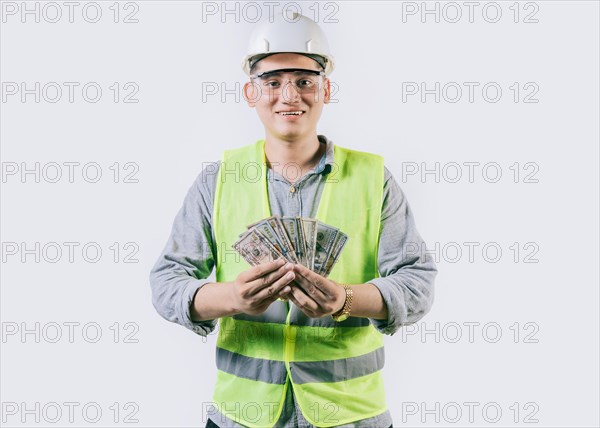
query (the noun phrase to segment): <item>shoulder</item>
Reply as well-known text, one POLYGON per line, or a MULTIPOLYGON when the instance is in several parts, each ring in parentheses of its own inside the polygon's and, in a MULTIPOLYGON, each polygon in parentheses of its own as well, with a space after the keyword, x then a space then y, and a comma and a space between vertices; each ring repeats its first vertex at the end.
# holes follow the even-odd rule
POLYGON ((247 158, 247 156, 262 148, 261 144, 264 140, 259 140, 257 141, 243 146, 225 150, 222 153, 221 159, 214 161, 202 163, 202 169, 195 181, 195 186, 198 190, 208 192, 214 195, 219 174, 219 170, 225 161, 225 171, 229 170, 228 166, 231 162, 235 162, 247 158))
POLYGON ((337 165, 342 172, 350 173, 352 170, 352 174, 357 173, 364 176, 367 175, 378 181, 384 179, 384 159, 381 155, 371 152, 356 150, 338 146, 334 146, 334 154, 333 163, 337 165))
POLYGON ((384 165, 384 183, 388 184, 391 181, 395 181, 395 179, 391 171, 384 165))
POLYGON ((351 149, 337 145, 335 145, 333 150, 336 150, 341 154, 345 155, 346 157, 355 159, 356 158, 361 158, 367 160, 379 162, 383 165, 384 160, 382 156, 376 153, 351 149))
POLYGON ((223 151, 222 160, 227 162, 240 159, 246 159, 249 157, 255 157, 262 158, 262 153, 264 150, 264 145, 265 141, 261 139, 253 143, 247 144, 243 146, 225 150, 223 151))
POLYGON ((406 195, 390 169, 389 170, 386 165, 384 168, 384 178, 383 191, 384 197, 383 210, 384 218, 391 216, 396 212, 401 212, 401 207, 408 203, 406 195))
POLYGON ((216 161, 204 162, 202 164, 202 169, 196 178, 190 190, 195 192, 198 196, 204 199, 208 202, 213 200, 219 171, 221 164, 221 159, 216 161))

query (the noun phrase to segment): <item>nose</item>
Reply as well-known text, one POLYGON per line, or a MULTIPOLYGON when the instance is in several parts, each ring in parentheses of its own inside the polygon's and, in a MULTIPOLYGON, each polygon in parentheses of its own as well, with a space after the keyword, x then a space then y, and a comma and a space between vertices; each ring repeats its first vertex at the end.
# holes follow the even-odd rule
POLYGON ((292 101, 296 100, 300 98, 300 93, 298 89, 294 83, 290 80, 288 80, 284 85, 282 89, 282 94, 285 102, 286 101, 292 101))

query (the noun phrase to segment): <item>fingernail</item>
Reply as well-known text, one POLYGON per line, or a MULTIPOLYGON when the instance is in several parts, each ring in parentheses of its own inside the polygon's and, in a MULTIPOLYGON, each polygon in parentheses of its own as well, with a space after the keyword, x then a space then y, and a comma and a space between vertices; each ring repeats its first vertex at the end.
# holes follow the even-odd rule
POLYGON ((291 272, 289 272, 286 276, 286 278, 290 279, 293 278, 294 274, 291 272))

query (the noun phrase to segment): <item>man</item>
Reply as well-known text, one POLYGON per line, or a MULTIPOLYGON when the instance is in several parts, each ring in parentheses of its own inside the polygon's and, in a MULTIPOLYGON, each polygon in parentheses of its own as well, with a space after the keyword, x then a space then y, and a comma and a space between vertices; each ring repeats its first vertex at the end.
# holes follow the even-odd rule
POLYGON ((213 396, 214 406, 207 427, 313 427, 389 427, 392 423, 383 388, 383 334, 393 335, 402 325, 414 323, 428 312, 433 301, 434 279, 438 271, 432 259, 424 254, 407 254, 406 245, 424 247, 405 196, 378 155, 345 149, 315 131, 323 108, 330 101, 330 74, 334 66, 326 38, 315 22, 295 13, 291 18, 280 16, 273 22, 260 24, 253 34, 243 67, 251 80, 244 85, 244 96, 249 106, 255 108, 265 130, 265 140, 225 152, 222 160, 204 168, 191 188, 174 223, 171 236, 150 275, 154 306, 162 317, 182 325, 203 336, 212 332, 220 319, 217 346, 217 382, 213 396), (231 254, 231 246, 247 225, 272 215, 316 218, 348 234, 347 245, 327 279, 298 263, 277 260, 250 267, 244 260, 231 254), (265 165, 257 180, 244 179, 240 172, 245 165, 265 165), (216 266, 216 283, 205 280, 216 266))

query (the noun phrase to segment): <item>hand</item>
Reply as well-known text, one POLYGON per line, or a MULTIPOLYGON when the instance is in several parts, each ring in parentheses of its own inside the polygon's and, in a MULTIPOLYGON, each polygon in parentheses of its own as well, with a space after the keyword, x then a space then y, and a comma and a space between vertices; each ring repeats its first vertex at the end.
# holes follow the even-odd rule
POLYGON ((346 293, 343 287, 339 284, 322 276, 299 264, 293 264, 293 270, 296 274, 291 291, 287 295, 291 301, 295 304, 308 316, 314 318, 318 318, 335 313, 342 309, 346 298, 346 293))
POLYGON ((296 276, 293 270, 294 265, 283 259, 279 259, 272 262, 261 264, 248 269, 240 273, 232 284, 232 297, 233 305, 236 311, 245 313, 251 315, 257 315, 262 313, 267 310, 271 303, 278 298, 286 295, 291 290, 289 284, 293 281, 296 276))

